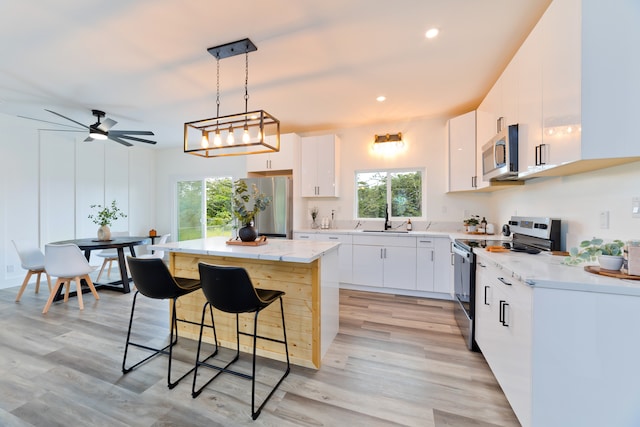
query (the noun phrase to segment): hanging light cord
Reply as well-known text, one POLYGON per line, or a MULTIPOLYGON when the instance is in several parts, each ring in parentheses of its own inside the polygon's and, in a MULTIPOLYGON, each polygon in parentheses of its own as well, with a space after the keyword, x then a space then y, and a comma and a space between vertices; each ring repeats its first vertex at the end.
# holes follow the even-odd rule
POLYGON ((245 93, 244 97, 245 101, 245 113, 248 112, 248 101, 249 97, 248 92, 248 60, 249 54, 248 49, 245 55, 245 68, 246 72, 245 79, 245 93))
POLYGON ((216 117, 220 116, 219 110, 220 112, 220 61, 219 52, 216 56, 217 66, 217 91, 216 104, 217 110, 216 117))

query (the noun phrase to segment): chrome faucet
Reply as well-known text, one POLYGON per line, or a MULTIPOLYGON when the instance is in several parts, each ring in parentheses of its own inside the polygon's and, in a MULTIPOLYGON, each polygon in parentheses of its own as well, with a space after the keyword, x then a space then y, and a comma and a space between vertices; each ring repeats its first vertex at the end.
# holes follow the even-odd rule
POLYGON ((385 222, 384 229, 387 230, 392 229, 391 222, 389 219, 388 203, 385 206, 385 222))

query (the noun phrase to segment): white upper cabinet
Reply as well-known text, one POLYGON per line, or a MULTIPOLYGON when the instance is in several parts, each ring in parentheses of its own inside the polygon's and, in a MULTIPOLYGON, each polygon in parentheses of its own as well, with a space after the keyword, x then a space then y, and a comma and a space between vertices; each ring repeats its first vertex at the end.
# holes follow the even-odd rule
POLYGON ((472 111, 463 115, 450 119, 448 124, 449 130, 449 191, 466 191, 476 189, 479 183, 483 185, 481 173, 479 174, 476 168, 476 112, 472 111))
POLYGON ((520 49, 517 54, 520 77, 520 83, 518 90, 519 106, 518 110, 519 122, 518 142, 519 154, 519 171, 523 172, 533 170, 539 162, 539 153, 542 142, 542 104, 543 100, 542 77, 542 28, 538 25, 533 30, 520 49))
POLYGON ((335 135, 325 135, 321 136, 302 137, 301 148, 301 197, 337 197, 339 193, 338 188, 339 176, 338 178, 339 164, 339 138, 335 135))
MULTIPOLYGON (((247 172, 262 172, 269 171, 292 170, 295 168, 296 154, 300 141, 300 137, 296 134, 283 134, 280 139, 280 148, 279 152, 250 155, 246 155, 246 160, 247 172)), ((268 136, 267 141, 274 141, 275 136, 268 136)))
MULTIPOLYGON (((636 139, 637 129, 635 122, 640 114, 638 76, 640 72, 640 56, 628 53, 635 51, 640 40, 640 11, 632 0, 616 2, 598 2, 579 0, 554 0, 500 77, 480 105, 477 112, 477 149, 494 135, 496 119, 505 117, 505 125, 519 123, 519 170, 521 178, 568 175, 640 160, 640 144, 629 143, 636 139)), ((481 150, 477 150, 476 160, 481 166, 481 150)))
POLYGON ((542 108, 542 144, 537 150, 537 162, 534 166, 546 168, 581 159, 581 50, 580 0, 565 0, 553 2, 541 20, 543 47, 541 51, 543 93, 542 108))

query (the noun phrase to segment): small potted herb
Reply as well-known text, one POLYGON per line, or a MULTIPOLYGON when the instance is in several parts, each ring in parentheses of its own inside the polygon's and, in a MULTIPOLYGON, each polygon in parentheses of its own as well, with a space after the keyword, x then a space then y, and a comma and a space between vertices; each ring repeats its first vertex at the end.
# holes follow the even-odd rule
POLYGON ((467 227, 467 231, 470 232, 475 232, 480 221, 479 216, 480 215, 471 215, 471 216, 463 221, 463 224, 467 227))
POLYGON ((569 252, 570 255, 564 259, 563 263, 567 265, 576 265, 585 262, 593 262, 598 261, 602 269, 618 271, 622 267, 623 261, 623 252, 624 242, 620 240, 614 240, 608 243, 604 243, 603 239, 594 237, 592 240, 585 240, 580 243, 579 247, 572 247, 569 252))

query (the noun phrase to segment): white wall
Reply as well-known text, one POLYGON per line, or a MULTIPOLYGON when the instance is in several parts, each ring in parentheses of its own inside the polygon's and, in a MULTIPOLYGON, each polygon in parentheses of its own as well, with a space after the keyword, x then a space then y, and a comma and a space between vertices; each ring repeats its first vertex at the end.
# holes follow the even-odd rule
POLYGON ((319 217, 330 217, 332 209, 336 211, 336 220, 342 224, 355 225, 355 172, 363 170, 406 168, 425 168, 426 191, 425 195, 426 209, 424 221, 460 221, 461 226, 465 210, 482 215, 486 212, 485 203, 488 198, 488 194, 446 194, 448 170, 447 159, 447 117, 417 119, 408 121, 344 129, 334 131, 341 139, 340 157, 340 194, 338 198, 310 198, 302 199, 303 227, 307 229, 311 222, 309 210, 316 205, 319 209, 319 217), (371 145, 375 134, 397 133, 402 132, 406 147, 404 151, 392 157, 384 157, 371 152, 371 145))
POLYGON ((640 161, 602 170, 565 177, 558 177, 527 181, 525 185, 493 193, 489 204, 493 210, 493 215, 500 223, 504 223, 514 214, 530 216, 547 216, 559 218, 563 221, 563 228, 566 233, 566 248, 575 246, 582 240, 596 236, 607 240, 618 239, 640 239, 640 219, 631 217, 632 197, 640 197, 640 161), (604 211, 609 211, 609 229, 600 229, 600 213, 604 211))
POLYGON ((145 147, 126 148, 110 141, 90 143, 82 142, 86 136, 82 133, 56 132, 38 130, 38 122, 0 114, 0 239, 0 288, 20 285, 25 273, 10 240, 27 240, 43 249, 46 243, 53 241, 95 236, 98 227, 86 217, 92 212, 89 205, 110 203, 114 198, 128 217, 117 221, 111 228, 115 231, 127 231, 133 235, 147 235, 149 224, 155 223, 155 162, 155 151, 145 147))

